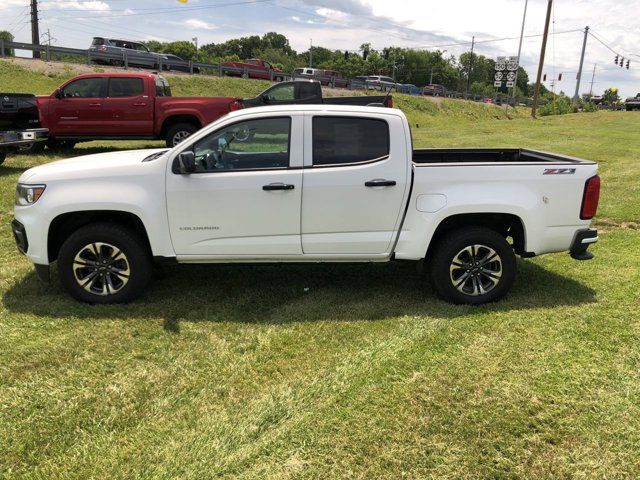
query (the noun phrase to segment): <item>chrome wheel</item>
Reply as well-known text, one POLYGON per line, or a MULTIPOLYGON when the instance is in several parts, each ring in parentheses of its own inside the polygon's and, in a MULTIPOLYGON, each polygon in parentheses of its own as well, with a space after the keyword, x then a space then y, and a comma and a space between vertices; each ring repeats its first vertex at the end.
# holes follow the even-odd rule
POLYGON ((187 131, 183 130, 182 130, 175 133, 172 138, 173 145, 175 146, 177 145, 191 135, 191 133, 187 131))
POLYGON ((455 255, 450 265, 450 279, 455 288, 460 292, 466 295, 474 296, 478 296, 486 294, 492 290, 499 284, 503 271, 502 261, 497 252, 493 249, 484 245, 476 245, 478 244, 465 247, 455 255))
POLYGON ((95 295, 105 296, 115 294, 124 288, 130 279, 130 264, 125 254, 117 247, 107 243, 95 242, 82 247, 73 260, 73 273, 77 283, 88 292, 95 295))

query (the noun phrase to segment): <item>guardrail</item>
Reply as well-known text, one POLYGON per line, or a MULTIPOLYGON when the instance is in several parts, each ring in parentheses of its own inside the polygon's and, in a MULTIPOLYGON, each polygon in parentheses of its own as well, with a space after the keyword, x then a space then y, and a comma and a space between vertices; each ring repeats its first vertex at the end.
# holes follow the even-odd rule
MULTIPOLYGON (((201 62, 168 60, 159 55, 155 58, 147 55, 142 55, 124 50, 117 54, 87 49, 82 49, 45 45, 37 45, 19 42, 10 42, 0 38, 0 57, 4 56, 5 51, 12 50, 25 50, 40 53, 44 60, 51 61, 52 55, 56 53, 82 57, 87 65, 102 64, 121 67, 127 69, 132 66, 152 68, 161 71, 169 71, 174 70, 192 74, 211 74, 219 76, 228 75, 246 78, 260 78, 272 81, 285 80, 300 78, 307 79, 312 78, 329 87, 338 88, 342 85, 349 90, 368 90, 386 91, 378 85, 359 79, 349 79, 333 76, 323 76, 295 75, 283 72, 278 72, 253 69, 201 62)), ((447 92, 441 97, 462 99, 471 101, 501 104, 531 106, 531 100, 527 98, 513 98, 505 94, 499 94, 491 96, 457 92, 447 92)), ((397 92, 418 94, 413 92, 403 92, 402 86, 390 89, 397 92)))

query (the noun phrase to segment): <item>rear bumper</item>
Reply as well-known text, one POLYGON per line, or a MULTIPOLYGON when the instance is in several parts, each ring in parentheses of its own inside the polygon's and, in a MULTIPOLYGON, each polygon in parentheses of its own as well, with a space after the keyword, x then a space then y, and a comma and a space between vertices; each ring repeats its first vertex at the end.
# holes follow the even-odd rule
POLYGON ((584 229, 578 230, 575 235, 570 248, 570 255, 573 259, 580 260, 591 260, 594 256, 592 253, 587 251, 590 245, 596 243, 599 239, 597 229, 593 228, 584 229))
POLYGON ((34 129, 12 131, 0 131, 0 146, 14 146, 27 145, 32 143, 47 140, 49 133, 48 129, 42 128, 34 129))

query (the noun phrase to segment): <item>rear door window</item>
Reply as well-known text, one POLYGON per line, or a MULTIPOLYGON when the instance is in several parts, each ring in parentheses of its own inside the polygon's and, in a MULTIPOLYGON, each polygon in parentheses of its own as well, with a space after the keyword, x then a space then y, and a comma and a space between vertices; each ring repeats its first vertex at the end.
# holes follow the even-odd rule
POLYGON ((139 78, 120 78, 117 77, 109 79, 108 97, 114 98, 121 97, 132 97, 142 95, 144 91, 143 83, 143 79, 139 78))
POLYGON ((317 96, 317 89, 316 85, 312 82, 306 83, 299 83, 299 94, 298 96, 299 100, 302 100, 314 98, 317 96))
POLYGON ((389 127, 386 121, 377 119, 352 117, 315 116, 313 120, 313 166, 334 166, 375 161, 385 158, 390 154, 390 142, 389 127))

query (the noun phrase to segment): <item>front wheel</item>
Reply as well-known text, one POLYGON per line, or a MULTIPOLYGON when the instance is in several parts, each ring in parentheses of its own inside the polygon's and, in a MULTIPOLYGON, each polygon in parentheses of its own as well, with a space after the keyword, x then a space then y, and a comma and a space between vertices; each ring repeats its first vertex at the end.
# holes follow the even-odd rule
POLYGON ((152 265, 148 251, 141 238, 130 230, 117 224, 97 223, 82 227, 72 234, 63 244, 58 255, 58 271, 60 282, 72 297, 80 301, 94 304, 105 303, 121 303, 131 301, 142 294, 151 277, 152 265))
POLYGON ((481 227, 469 227, 454 231, 441 239, 434 249, 430 263, 430 277, 432 285, 441 297, 453 303, 478 305, 498 300, 506 295, 515 281, 516 273, 516 260, 514 251, 504 237, 495 231, 481 227))
POLYGON ((173 148, 188 137, 197 131, 197 128, 193 124, 185 123, 180 123, 170 127, 167 131, 166 140, 166 144, 168 148, 173 148))

